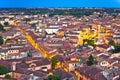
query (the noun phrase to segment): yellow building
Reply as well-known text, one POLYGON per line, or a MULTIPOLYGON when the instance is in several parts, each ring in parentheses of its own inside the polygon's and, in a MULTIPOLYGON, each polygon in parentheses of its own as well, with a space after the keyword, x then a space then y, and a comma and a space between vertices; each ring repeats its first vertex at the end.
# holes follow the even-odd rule
MULTIPOLYGON (((86 29, 80 33, 80 35, 78 37, 78 45, 83 45, 84 44, 84 40, 93 40, 91 39, 95 38, 96 34, 97 33, 93 32, 88 28, 89 29, 86 29)), ((87 44, 87 43, 86 42, 86 44, 87 44)))

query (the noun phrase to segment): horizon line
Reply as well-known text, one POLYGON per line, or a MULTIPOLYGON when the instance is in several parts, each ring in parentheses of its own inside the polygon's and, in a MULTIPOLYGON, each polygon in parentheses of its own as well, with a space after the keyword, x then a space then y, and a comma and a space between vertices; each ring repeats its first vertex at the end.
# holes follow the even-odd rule
POLYGON ((20 9, 24 8, 28 9, 26 8, 30 9, 34 8, 32 9, 38 8, 36 9, 43 8, 51 8, 55 9, 59 8, 63 9, 62 8, 68 9, 69 8, 73 9, 76 8, 85 8, 83 9, 87 8, 90 9, 90 8, 103 9, 111 9, 109 8, 114 9, 120 9, 120 7, 0 7, 0 9, 11 9, 9 8, 14 9, 20 9))

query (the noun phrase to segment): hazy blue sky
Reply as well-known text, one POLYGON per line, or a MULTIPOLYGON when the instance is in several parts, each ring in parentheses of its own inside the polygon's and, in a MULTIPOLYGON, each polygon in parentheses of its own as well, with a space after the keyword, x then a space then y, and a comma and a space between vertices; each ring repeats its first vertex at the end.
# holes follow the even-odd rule
POLYGON ((4 8, 11 7, 15 8, 18 7, 29 7, 27 8, 34 7, 111 7, 109 8, 113 7, 111 8, 117 7, 115 8, 120 8, 120 0, 0 0, 0 8, 4 8))

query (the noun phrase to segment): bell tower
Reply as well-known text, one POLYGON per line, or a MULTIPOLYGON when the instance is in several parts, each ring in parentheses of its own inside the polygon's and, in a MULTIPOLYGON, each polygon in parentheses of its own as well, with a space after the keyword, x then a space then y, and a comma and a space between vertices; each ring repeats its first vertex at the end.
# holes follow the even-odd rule
POLYGON ((44 38, 46 37, 46 21, 45 16, 43 16, 42 23, 41 31, 43 39, 44 38))

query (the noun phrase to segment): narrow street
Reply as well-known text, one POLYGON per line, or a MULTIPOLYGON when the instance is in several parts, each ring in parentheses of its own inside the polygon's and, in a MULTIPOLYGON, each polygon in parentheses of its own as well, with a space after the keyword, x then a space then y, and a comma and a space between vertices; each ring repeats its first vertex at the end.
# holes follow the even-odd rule
POLYGON ((14 23, 13 25, 18 28, 19 28, 21 33, 25 36, 28 41, 33 47, 41 52, 44 58, 50 58, 50 57, 47 51, 46 51, 41 47, 40 46, 28 33, 15 22, 14 23))
MULTIPOLYGON (((44 58, 48 58, 50 60, 52 57, 57 55, 58 53, 57 54, 49 55, 47 51, 46 51, 41 47, 40 46, 36 41, 35 43, 35 41, 24 29, 17 25, 19 24, 15 23, 14 22, 14 26, 20 29, 20 32, 25 36, 28 41, 33 47, 41 52, 44 58)), ((67 72, 69 72, 69 68, 68 67, 64 62, 63 66, 59 65, 67 72)), ((75 73, 77 72, 72 73, 75 74, 77 76, 79 76, 75 73)), ((76 79, 79 80, 81 79, 76 79)))

